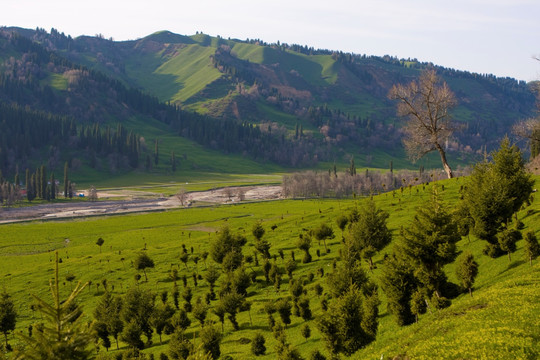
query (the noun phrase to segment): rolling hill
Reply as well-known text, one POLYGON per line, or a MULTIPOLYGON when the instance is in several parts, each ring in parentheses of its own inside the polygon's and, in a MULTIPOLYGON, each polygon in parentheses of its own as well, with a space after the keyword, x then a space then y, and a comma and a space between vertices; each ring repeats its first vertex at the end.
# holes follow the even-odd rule
MULTIPOLYGON (((213 37, 200 33, 188 37, 163 30, 138 40, 117 42, 99 37, 71 37, 52 29, 50 33, 42 29, 2 28, 0 57, 3 87, 0 91, 0 99, 36 110, 75 118, 77 126, 99 124, 103 127, 123 123, 146 139, 149 149, 158 138, 175 134, 174 140, 185 145, 194 140, 206 149, 218 151, 215 156, 235 154, 253 162, 252 170, 257 171, 257 163, 270 162, 286 168, 316 167, 327 169, 331 163, 346 164, 353 155, 357 165, 386 168, 391 159, 396 167, 410 167, 401 145, 400 121, 395 114, 395 104, 386 98, 392 84, 412 81, 424 68, 433 66, 456 94, 458 106, 453 113, 455 119, 465 125, 463 131, 455 135, 447 145, 451 159, 461 164, 470 163, 486 150, 493 149, 516 121, 532 116, 534 107, 534 96, 528 85, 522 81, 448 69, 414 60, 351 54, 296 45, 264 43, 260 40, 242 40, 213 37), (179 125, 178 118, 192 119, 179 125), (6 82, 19 90, 8 89, 6 82)), ((12 173, 16 166, 16 160, 2 166, 5 173, 12 173)), ((428 158, 420 164, 426 167, 438 166, 428 158)), ((164 145, 170 152, 174 147, 168 142, 164 145)), ((141 152, 141 165, 145 155, 141 152)))

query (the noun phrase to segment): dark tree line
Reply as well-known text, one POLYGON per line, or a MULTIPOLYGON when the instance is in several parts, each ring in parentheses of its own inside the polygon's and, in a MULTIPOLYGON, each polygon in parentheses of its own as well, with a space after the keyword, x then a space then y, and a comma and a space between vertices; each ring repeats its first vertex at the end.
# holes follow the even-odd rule
MULTIPOLYGON (((271 161, 292 166, 313 164, 318 161, 314 143, 310 141, 292 141, 282 133, 276 134, 261 130, 259 126, 250 123, 233 120, 225 121, 183 110, 176 106, 160 102, 156 97, 148 95, 136 89, 126 87, 123 83, 97 71, 89 69, 65 59, 22 36, 4 31, 2 34, 15 49, 24 55, 18 60, 12 59, 0 79, 0 97, 12 102, 74 117, 86 121, 87 126, 95 126, 111 116, 118 117, 125 111, 124 104, 128 106, 130 111, 154 118, 169 125, 178 134, 193 140, 208 147, 228 153, 244 153, 259 161, 271 161), (41 86, 39 81, 49 75, 43 68, 47 66, 53 67, 57 73, 61 73, 68 77, 68 89, 64 91, 51 89, 48 85, 41 86), (65 100, 65 96, 70 97, 69 106, 65 100), (96 99, 99 104, 90 103, 91 99, 96 99), (298 154, 291 158, 290 153, 298 154)), ((134 154, 137 138, 129 142, 129 154, 131 167, 137 162, 134 154)), ((94 150, 98 152, 102 150, 100 139, 93 143, 99 148, 94 150)), ((84 137, 88 138, 90 134, 85 130, 84 137)))
MULTIPOLYGON (((108 126, 102 130, 99 124, 78 127, 73 118, 58 116, 48 113, 28 110, 15 105, 7 104, 0 101, 0 171, 6 175, 16 173, 16 168, 31 167, 33 160, 40 157, 35 154, 45 147, 49 149, 49 157, 56 157, 60 151, 69 150, 88 150, 92 156, 99 155, 119 154, 127 157, 131 168, 138 168, 140 155, 140 136, 132 131, 128 131, 120 123, 114 131, 108 126)), ((49 159, 39 159, 44 162, 49 159)))

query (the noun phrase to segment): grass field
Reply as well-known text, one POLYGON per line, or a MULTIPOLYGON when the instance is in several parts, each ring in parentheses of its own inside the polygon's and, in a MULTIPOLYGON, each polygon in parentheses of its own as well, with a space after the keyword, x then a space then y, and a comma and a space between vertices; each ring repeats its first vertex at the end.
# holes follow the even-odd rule
MULTIPOLYGON (((173 284, 168 274, 174 268, 187 276, 189 285, 194 291, 194 299, 208 291, 208 286, 203 279, 195 287, 192 277, 193 272, 203 273, 211 260, 195 264, 190 260, 186 266, 178 260, 182 243, 196 255, 208 250, 217 230, 226 223, 233 231, 246 235, 248 242, 243 251, 247 256, 254 252, 251 228, 255 220, 262 220, 266 232, 265 237, 272 245, 270 252, 276 255, 282 249, 286 262, 291 256, 291 251, 295 251, 298 267, 293 277, 307 279, 309 273, 314 273, 314 279, 305 285, 315 318, 321 311, 320 299, 315 295, 314 286, 319 283, 326 289, 326 277, 318 276, 318 270, 322 268, 326 274, 331 271, 331 263, 338 258, 341 234, 335 222, 336 217, 361 203, 363 199, 317 199, 313 200, 291 200, 176 210, 167 212, 85 219, 73 221, 45 222, 6 225, 0 226, 0 288, 5 288, 15 299, 18 314, 17 331, 24 331, 29 324, 40 321, 39 314, 30 310, 30 293, 50 301, 48 283, 53 273, 54 250, 58 251, 62 261, 60 265, 61 293, 66 297, 73 285, 64 280, 69 273, 75 275, 75 281, 92 281, 93 285, 84 290, 81 299, 88 320, 104 288, 95 286, 105 278, 115 294, 121 294, 134 285, 158 293, 164 290, 171 291, 173 284), (301 253, 295 246, 298 235, 326 221, 334 228, 336 238, 328 242, 330 253, 324 255, 324 246, 314 241, 311 251, 314 262, 307 264, 300 263, 301 253), (137 273, 130 263, 143 248, 156 264, 156 268, 148 271, 148 282, 135 283, 134 277, 137 273), (106 241, 100 249, 95 242, 100 236, 106 241)), ((537 259, 531 267, 523 257, 523 241, 518 242, 518 249, 510 262, 506 256, 494 260, 481 254, 484 243, 472 237, 463 239, 458 243, 459 250, 471 250, 480 267, 472 299, 467 293, 457 297, 449 308, 423 315, 417 324, 399 328, 386 310, 386 298, 380 289, 381 302, 377 340, 354 355, 355 359, 390 359, 399 354, 415 359, 535 359, 539 357, 540 322, 540 263, 537 259)), ((240 331, 234 331, 226 319, 221 352, 236 359, 251 359, 249 340, 257 329, 266 337, 267 354, 260 359, 274 359, 276 344, 269 330, 267 318, 262 308, 267 300, 288 296, 288 278, 284 273, 280 292, 266 285, 260 268, 252 264, 249 268, 257 273, 257 281, 248 288, 248 299, 252 304, 251 311, 239 313, 240 331)), ((376 204, 390 212, 389 226, 397 242, 400 227, 409 225, 415 210, 429 197, 430 187, 420 186, 375 196, 376 204)), ((294 316, 286 331, 288 340, 306 359, 314 348, 327 354, 314 320, 308 321, 313 335, 306 341, 300 334, 301 318, 294 316)), ((532 206, 518 213, 528 230, 540 231, 540 203, 534 202, 532 206)), ((451 209, 459 197, 458 191, 464 180, 459 178, 441 182, 444 186, 443 197, 451 209)), ((144 352, 157 354, 167 351, 168 336, 164 336, 165 345, 159 345, 159 338, 154 334, 154 345, 144 352)), ((374 258, 376 266, 380 264, 384 254, 391 252, 391 244, 374 258)), ((194 319, 187 333, 191 339, 199 327, 194 319)), ((452 263, 446 269, 450 280, 456 280, 452 263)), ((380 268, 369 274, 374 281, 378 282, 380 268)), ((282 268, 284 263, 278 255, 277 264, 282 268)), ((15 345, 18 341, 10 337, 10 342, 15 345)), ((217 320, 210 312, 208 317, 217 320)))

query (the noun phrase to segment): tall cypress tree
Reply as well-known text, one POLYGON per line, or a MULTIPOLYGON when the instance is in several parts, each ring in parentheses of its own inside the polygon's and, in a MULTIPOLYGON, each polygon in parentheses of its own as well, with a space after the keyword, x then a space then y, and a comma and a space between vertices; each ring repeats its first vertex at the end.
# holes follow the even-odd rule
POLYGON ((30 178, 29 186, 27 186, 27 197, 28 201, 31 201, 35 199, 36 195, 36 178, 35 174, 32 174, 30 178))
POLYGON ((49 198, 50 200, 54 200, 56 196, 56 181, 54 175, 54 173, 51 173, 50 182, 50 191, 49 198))
POLYGON ((42 190, 41 181, 41 168, 37 168, 34 174, 34 190, 36 197, 42 198, 42 197, 41 188, 42 190))
POLYGON ((27 168, 25 172, 25 186, 27 194, 27 199, 29 198, 30 186, 31 186, 30 181, 31 181, 29 169, 27 168))
POLYGON ((68 196, 68 163, 66 160, 64 168, 64 198, 67 198, 68 196))
POLYGON ((159 154, 158 139, 156 139, 155 142, 154 157, 154 161, 155 165, 158 165, 159 159, 159 154))
POLYGON ((42 199, 46 199, 48 197, 47 194, 47 175, 46 168, 43 164, 40 169, 40 196, 42 199))
POLYGON ((176 165, 175 154, 173 150, 171 153, 171 168, 174 173, 176 170, 176 165))

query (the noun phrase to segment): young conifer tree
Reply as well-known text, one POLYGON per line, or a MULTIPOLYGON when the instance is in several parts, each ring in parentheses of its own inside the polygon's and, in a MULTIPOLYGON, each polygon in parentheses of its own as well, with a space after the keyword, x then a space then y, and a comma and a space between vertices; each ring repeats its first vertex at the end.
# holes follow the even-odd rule
POLYGON ((44 323, 40 331, 34 331, 33 336, 20 335, 26 346, 22 349, 16 351, 15 359, 34 359, 85 360, 91 358, 92 350, 90 346, 93 340, 93 335, 81 316, 81 310, 75 303, 77 297, 88 284, 82 285, 80 281, 65 301, 60 300, 59 287, 58 252, 56 252, 55 271, 55 278, 50 283, 50 288, 53 299, 52 305, 35 295, 32 295, 43 315, 44 323))

